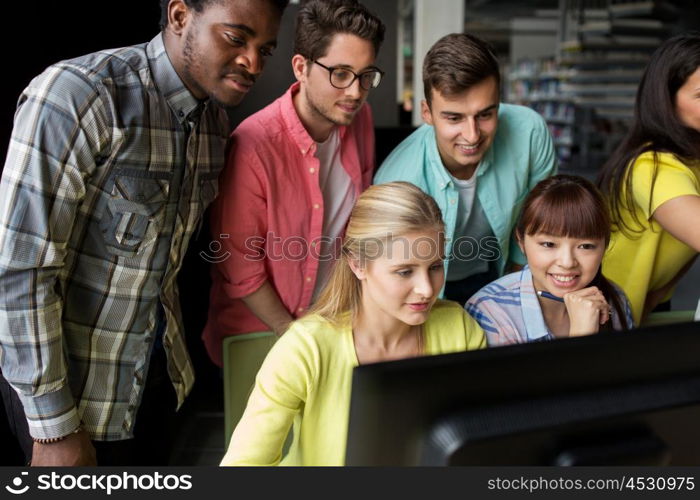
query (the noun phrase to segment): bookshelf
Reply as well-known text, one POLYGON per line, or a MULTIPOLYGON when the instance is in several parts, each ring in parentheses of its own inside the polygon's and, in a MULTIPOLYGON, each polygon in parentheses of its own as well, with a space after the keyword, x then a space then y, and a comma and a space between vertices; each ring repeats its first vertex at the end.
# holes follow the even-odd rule
POLYGON ((505 93, 507 101, 529 106, 538 111, 546 120, 555 142, 562 170, 592 177, 612 152, 628 129, 633 117, 637 88, 651 54, 661 42, 679 30, 688 9, 687 0, 654 0, 644 1, 622 0, 559 0, 557 43, 551 56, 512 61, 505 73, 505 93))
POLYGON ((562 85, 569 78, 570 72, 559 68, 553 58, 521 60, 507 72, 507 83, 506 101, 513 103, 529 106, 541 114, 545 120, 552 136, 560 164, 567 165, 571 162, 576 141, 577 114, 572 98, 562 91, 562 85))
POLYGON ((608 157, 628 128, 633 116, 637 88, 650 55, 673 31, 673 23, 680 11, 673 2, 662 0, 643 1, 619 0, 596 1, 560 0, 561 39, 557 56, 557 66, 570 76, 560 86, 560 91, 571 99, 576 107, 586 111, 587 120, 583 120, 578 136, 580 153, 577 163, 578 168, 596 170, 608 157))

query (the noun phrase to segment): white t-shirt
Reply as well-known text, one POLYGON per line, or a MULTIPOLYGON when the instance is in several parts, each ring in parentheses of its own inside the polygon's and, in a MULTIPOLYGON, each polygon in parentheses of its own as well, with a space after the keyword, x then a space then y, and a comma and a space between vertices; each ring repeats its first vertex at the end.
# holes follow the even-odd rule
POLYGON ((315 301, 318 295, 328 279, 341 247, 341 238, 355 202, 355 190, 349 175, 343 167, 341 159, 340 137, 336 127, 324 143, 317 143, 316 156, 319 160, 319 182, 324 202, 324 218, 322 234, 324 238, 321 248, 317 276, 312 301, 315 301))
POLYGON ((489 261, 481 258, 481 250, 485 238, 495 237, 476 194, 477 176, 475 172, 469 180, 462 180, 451 177, 459 193, 459 203, 457 213, 451 259, 448 268, 447 281, 456 281, 464 279, 472 275, 489 271, 489 261))

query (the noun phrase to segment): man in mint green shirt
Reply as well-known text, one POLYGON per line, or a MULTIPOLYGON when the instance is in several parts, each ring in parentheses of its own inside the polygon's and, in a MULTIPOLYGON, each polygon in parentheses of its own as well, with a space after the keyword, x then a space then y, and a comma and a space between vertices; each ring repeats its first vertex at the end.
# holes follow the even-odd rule
POLYGON ((468 34, 450 34, 435 43, 426 56, 423 68, 425 99, 422 103, 422 115, 425 123, 399 145, 382 164, 374 179, 375 184, 400 180, 413 183, 435 198, 442 211, 446 227, 446 270, 445 297, 463 304, 479 289, 515 266, 521 266, 526 262, 512 234, 524 198, 539 181, 556 173, 557 164, 554 146, 544 119, 534 111, 525 107, 500 103, 500 73, 497 60, 485 42, 468 34))

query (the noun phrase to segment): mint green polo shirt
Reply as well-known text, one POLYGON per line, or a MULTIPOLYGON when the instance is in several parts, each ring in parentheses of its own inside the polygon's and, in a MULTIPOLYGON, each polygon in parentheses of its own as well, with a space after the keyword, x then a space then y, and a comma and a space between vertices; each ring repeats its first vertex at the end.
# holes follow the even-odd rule
MULTIPOLYGON (((498 126, 494 140, 476 170, 477 180, 476 195, 497 240, 500 253, 497 259, 499 275, 503 275, 507 261, 523 265, 527 262, 516 242, 513 232, 525 197, 538 182, 557 173, 557 163, 554 145, 544 119, 535 111, 527 107, 501 103, 498 112, 498 126)), ((443 165, 438 151, 434 128, 425 123, 397 146, 382 164, 374 179, 375 185, 400 180, 413 183, 435 199, 442 212, 446 228, 446 255, 452 255, 452 245, 456 237, 470 235, 455 235, 459 192, 448 172, 443 165)))

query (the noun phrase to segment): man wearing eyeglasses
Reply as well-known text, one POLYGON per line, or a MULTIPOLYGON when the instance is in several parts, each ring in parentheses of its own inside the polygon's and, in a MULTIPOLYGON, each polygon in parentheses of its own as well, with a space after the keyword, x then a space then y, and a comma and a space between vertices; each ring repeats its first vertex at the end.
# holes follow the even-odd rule
POLYGON ((220 180, 220 198, 212 208, 211 229, 220 258, 213 265, 209 317, 203 335, 210 357, 220 366, 222 340, 225 336, 271 329, 280 336, 293 319, 304 314, 325 284, 340 247, 340 240, 356 198, 369 186, 374 168, 374 133, 371 111, 365 102, 371 90, 379 85, 383 74, 374 64, 384 36, 383 22, 355 0, 310 0, 300 8, 296 22, 295 45, 292 65, 296 81, 282 97, 244 121, 232 135, 231 149, 226 169, 220 180))

